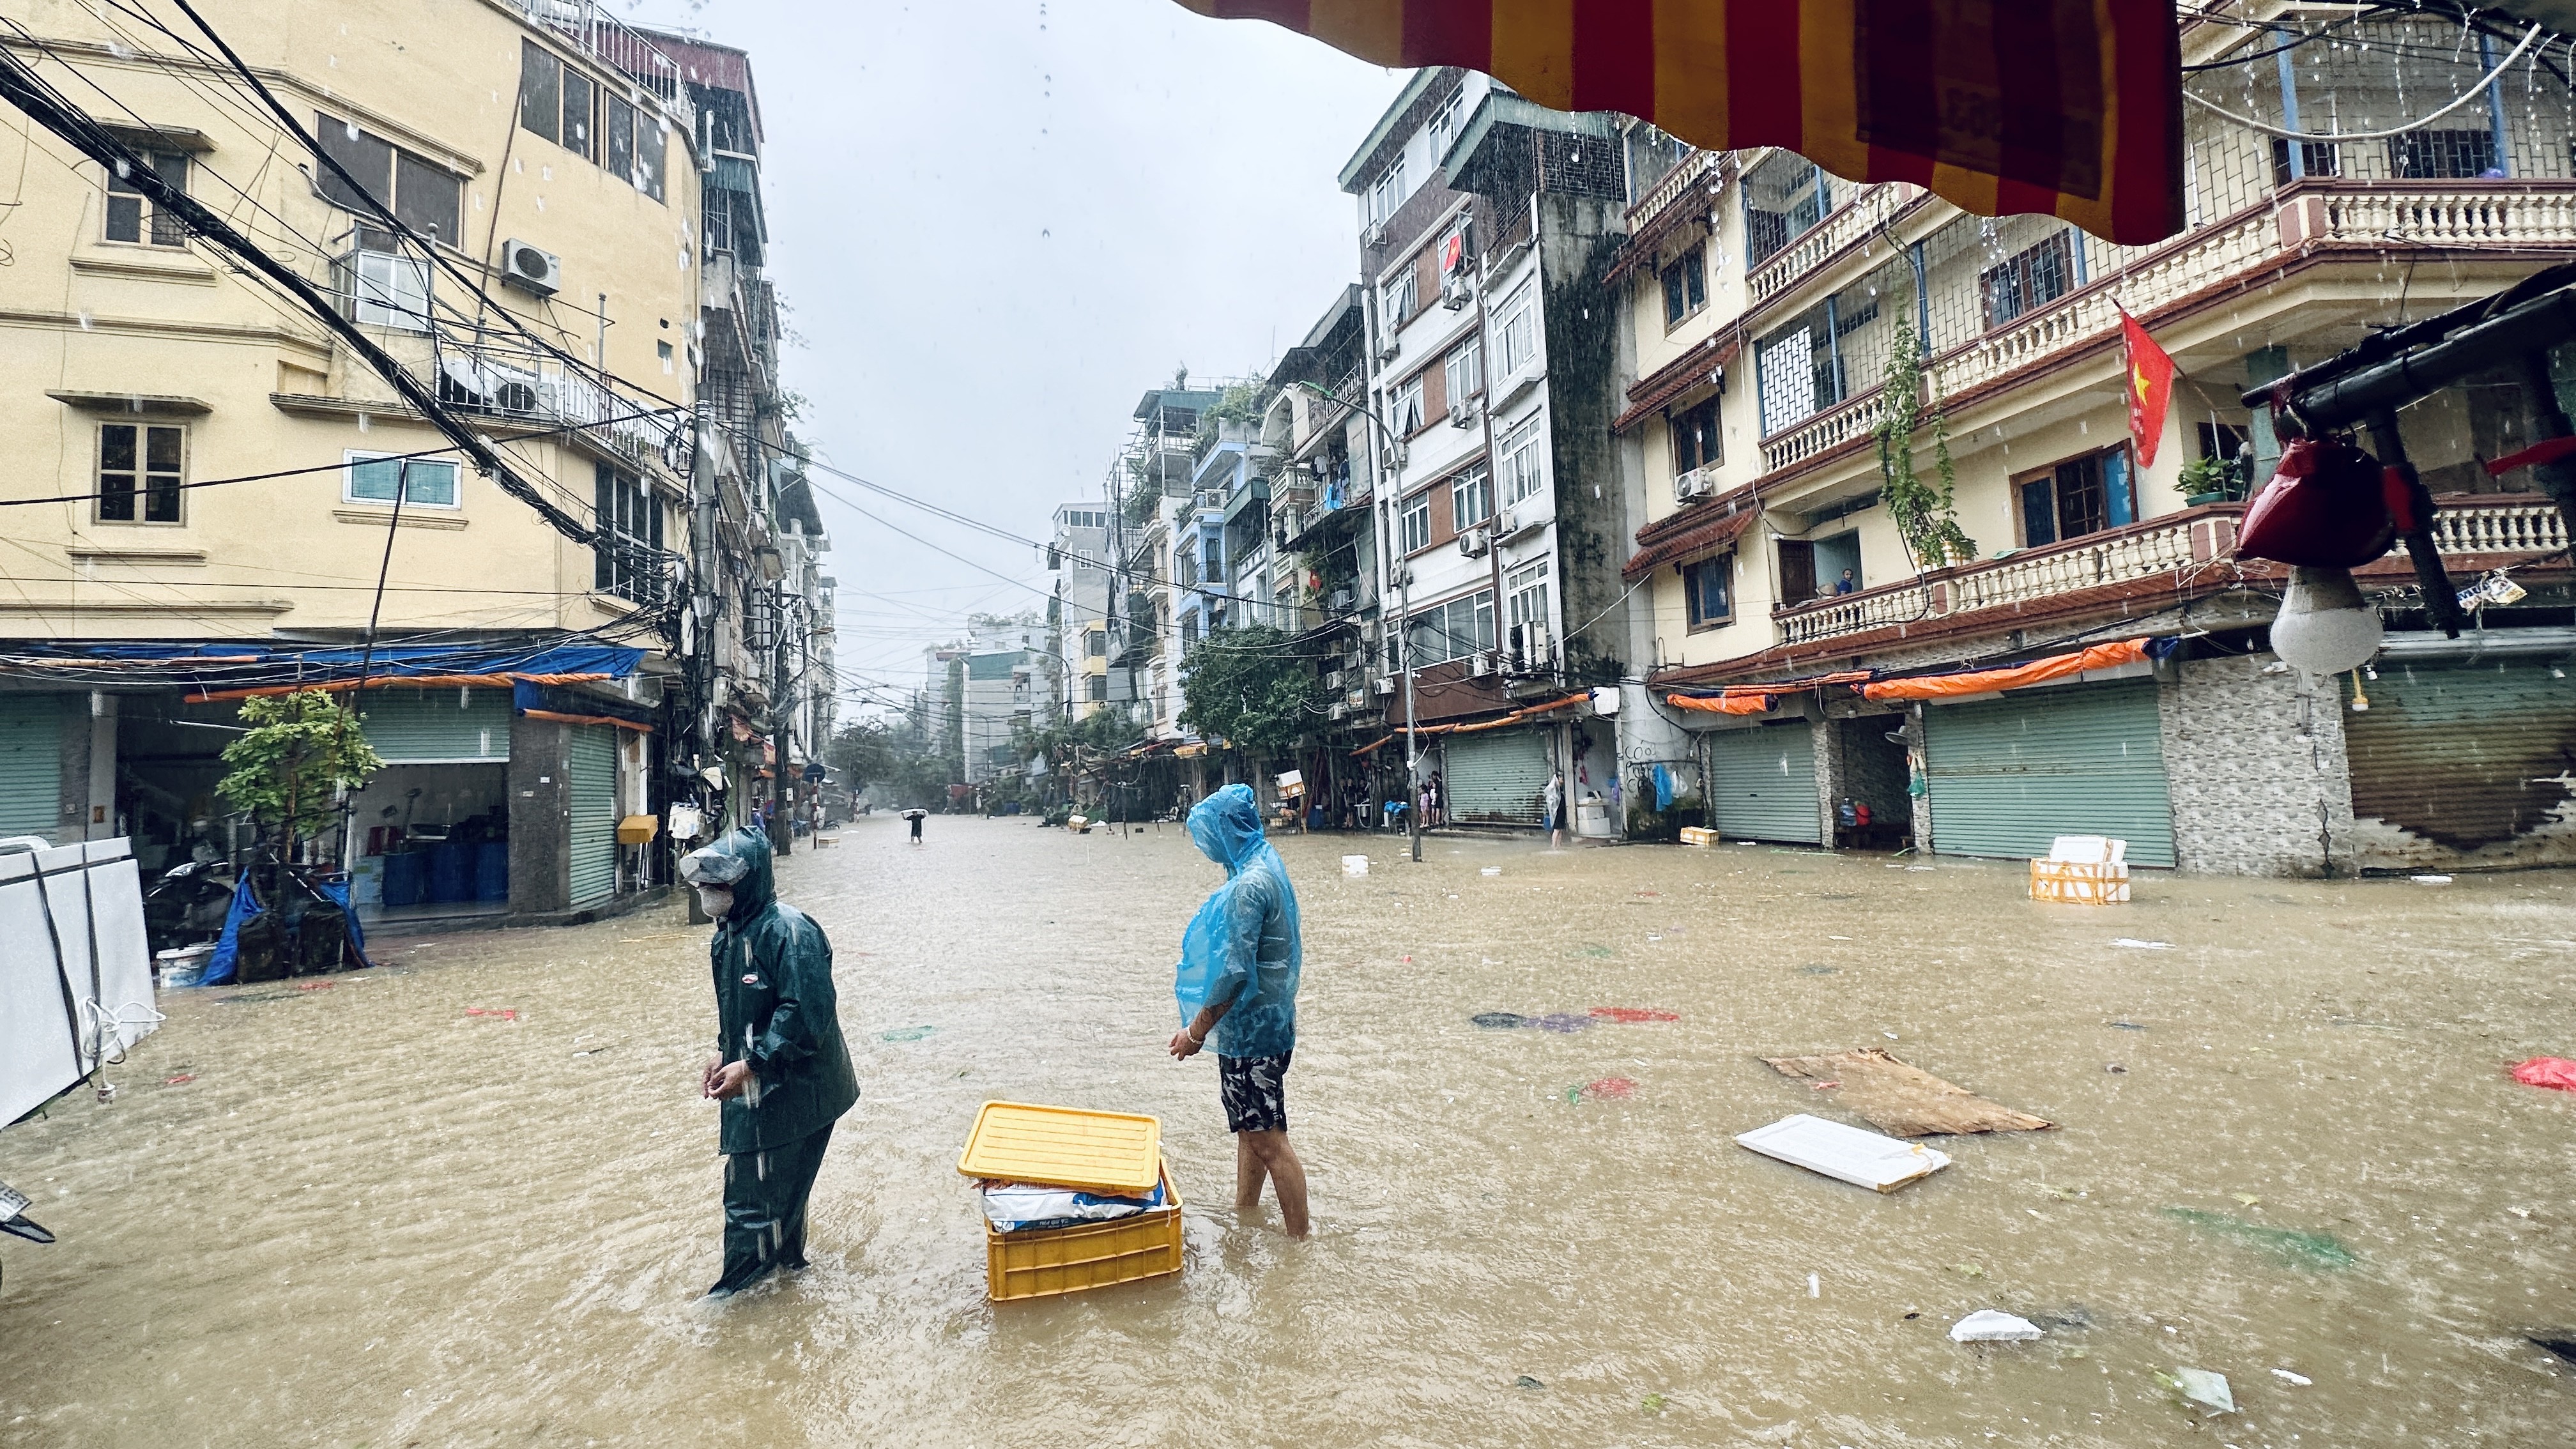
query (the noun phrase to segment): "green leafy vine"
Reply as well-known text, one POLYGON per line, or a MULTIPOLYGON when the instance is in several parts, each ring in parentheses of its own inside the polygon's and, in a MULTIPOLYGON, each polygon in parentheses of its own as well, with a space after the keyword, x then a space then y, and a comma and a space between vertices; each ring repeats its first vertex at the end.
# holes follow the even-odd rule
POLYGON ((1946 416, 1936 402, 1926 414, 1922 371, 1916 336, 1910 319, 1898 317, 1883 378, 1881 419, 1874 429, 1884 499, 1893 520, 1920 567, 1935 568, 1974 560, 1978 547, 1959 524, 1955 511, 1956 472, 1947 443, 1946 416), (1914 436, 1928 423, 1932 436, 1935 483, 1927 483, 1918 472, 1913 453, 1914 436))

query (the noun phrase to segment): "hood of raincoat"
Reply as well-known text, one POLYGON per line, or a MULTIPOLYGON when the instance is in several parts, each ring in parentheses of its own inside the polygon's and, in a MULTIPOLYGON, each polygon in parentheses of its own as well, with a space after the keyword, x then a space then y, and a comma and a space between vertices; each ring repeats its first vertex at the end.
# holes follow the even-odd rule
POLYGON ((1204 855, 1227 868, 1229 875, 1237 874, 1267 846, 1255 799, 1249 785, 1237 784, 1224 787, 1196 806, 1186 819, 1193 840, 1204 855))
POLYGON ((1175 997, 1184 1027, 1210 1003, 1234 1003, 1215 1028, 1214 1043, 1221 1056, 1266 1057, 1288 1052, 1295 1042, 1295 1001, 1302 961, 1299 909, 1283 860, 1265 840, 1253 792, 1239 783, 1220 790, 1194 808, 1187 820, 1194 841, 1205 856, 1227 868, 1228 876, 1189 922, 1175 974, 1175 997))
POLYGON ((775 899, 772 846, 764 833, 746 828, 729 832, 712 844, 683 857, 682 878, 693 885, 701 883, 725 886, 733 892, 734 906, 727 919, 734 923, 748 922, 768 907, 775 899))

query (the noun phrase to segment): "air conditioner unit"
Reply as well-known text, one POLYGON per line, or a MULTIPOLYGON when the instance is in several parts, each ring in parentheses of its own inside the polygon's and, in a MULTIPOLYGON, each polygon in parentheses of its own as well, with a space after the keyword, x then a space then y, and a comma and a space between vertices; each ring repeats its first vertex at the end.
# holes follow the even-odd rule
POLYGON ((1716 478, 1710 469, 1704 467, 1690 470, 1677 476, 1674 481, 1674 495, 1677 502, 1686 502, 1714 496, 1718 490, 1716 478))
POLYGON ((1443 282, 1442 304, 1447 310, 1456 311, 1466 308, 1473 301, 1470 279, 1462 272, 1447 277, 1443 282))
POLYGON ((1493 536, 1498 539, 1508 539, 1516 536, 1524 529, 1520 515, 1515 510, 1503 510, 1496 514, 1492 523, 1493 536))
POLYGON ((1533 672, 1545 671, 1551 661, 1550 642, 1546 625, 1542 622, 1532 622, 1522 626, 1526 667, 1533 672))
POLYGON ((1391 333, 1386 338, 1376 354, 1377 360, 1383 363, 1394 361, 1401 352, 1400 340, 1391 333))
POLYGON ((1339 720, 1347 718, 1349 713, 1349 706, 1342 702, 1335 702, 1328 706, 1328 719, 1339 720))
POLYGON ((1460 552, 1467 557, 1482 557, 1490 550, 1491 542, 1487 529, 1479 527, 1461 532, 1457 537, 1457 544, 1460 552))
POLYGON ((1325 687, 1329 689, 1338 690, 1343 687, 1344 676, 1341 670, 1336 669, 1326 672, 1323 677, 1325 687))
POLYGON ((1385 676, 1379 676, 1374 681, 1374 692, 1380 696, 1391 696, 1396 692, 1397 682, 1393 677, 1385 676))
POLYGON ((1387 234, 1385 225, 1382 221, 1369 224, 1363 228, 1361 239, 1364 246, 1371 247, 1381 246, 1385 243, 1387 234))
POLYGON ((1346 612, 1352 607, 1353 594, 1350 589, 1344 588, 1335 591, 1326 599, 1326 607, 1334 613, 1346 612))
POLYGON ((537 296, 551 296, 562 290, 561 257, 518 239, 509 239, 503 249, 502 281, 537 296))
POLYGON ((1483 653, 1478 653, 1470 657, 1469 666, 1470 677, 1484 677, 1492 671, 1491 656, 1483 653))
POLYGON ((1471 398, 1453 402, 1449 409, 1449 422, 1453 428, 1466 429, 1476 426, 1481 416, 1481 404, 1479 400, 1471 398))

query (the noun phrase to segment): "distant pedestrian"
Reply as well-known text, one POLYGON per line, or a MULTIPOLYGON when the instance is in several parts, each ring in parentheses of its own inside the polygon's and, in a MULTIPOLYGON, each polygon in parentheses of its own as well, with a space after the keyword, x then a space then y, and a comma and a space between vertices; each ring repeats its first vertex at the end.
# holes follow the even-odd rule
POLYGON ((1302 1239, 1310 1231, 1304 1170, 1289 1141, 1283 1082, 1295 1046, 1295 1007, 1302 957, 1298 904, 1281 857, 1263 838, 1257 803, 1250 788, 1239 783, 1218 791, 1190 813, 1187 826, 1203 854, 1227 868, 1228 878, 1197 911, 1186 931, 1174 988, 1184 1026, 1168 1043, 1172 1056, 1185 1060, 1205 1047, 1214 1032, 1222 1103, 1237 1144, 1237 1209, 1244 1212, 1258 1207, 1265 1178, 1274 1188, 1287 1234, 1302 1239))
POLYGON ((701 1093, 720 1102, 720 1151, 726 1155, 724 1267, 709 1296, 727 1298, 778 1268, 803 1269, 809 1198, 835 1124, 860 1095, 838 1020, 828 938, 809 916, 775 901, 770 841, 758 832, 742 829, 682 858, 679 872, 717 923, 711 954, 719 1024, 719 1054, 702 1070, 701 1093))
POLYGON ((1543 795, 1543 816, 1549 835, 1549 847, 1554 850, 1561 847, 1565 781, 1561 770, 1552 773, 1543 795))
POLYGON ((823 800, 818 794, 811 803, 809 815, 810 833, 818 838, 825 827, 827 811, 823 800))
POLYGON ((918 846, 923 843, 924 823, 928 812, 920 807, 903 811, 903 818, 909 822, 911 845, 918 846))

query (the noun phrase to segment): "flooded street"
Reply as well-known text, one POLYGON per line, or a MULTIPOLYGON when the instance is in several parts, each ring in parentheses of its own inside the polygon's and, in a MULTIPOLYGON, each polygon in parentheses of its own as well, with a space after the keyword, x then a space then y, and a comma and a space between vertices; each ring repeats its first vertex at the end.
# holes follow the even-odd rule
POLYGON ((720 1163, 697 1079, 713 1029, 704 941, 677 904, 600 925, 389 942, 374 973, 178 995, 104 1108, 79 1095, 0 1137, 0 1177, 31 1193, 58 1246, 0 1245, 0 1441, 13 1445, 1101 1444, 1702 1445, 2538 1445, 2568 1442, 2576 1374, 2521 1336, 2576 1325, 2576 1097, 2515 1086, 2505 1063, 2576 1046, 2576 877, 2464 876, 2451 885, 2143 878, 2129 908, 2040 907, 2005 863, 1899 864, 1744 846, 1542 852, 1533 842, 1431 839, 1417 868, 1391 838, 1281 840, 1303 898, 1307 962, 1289 1112, 1317 1212, 1311 1243, 1237 1217, 1212 1061, 1170 1062, 1170 968, 1186 916, 1217 878, 1179 830, 1076 837, 1014 821, 933 819, 921 850, 881 815, 781 864, 781 894, 826 925, 864 1095, 822 1168, 807 1272, 718 1306, 695 1301, 717 1272, 720 1163), (1184 1275, 1050 1301, 988 1306, 979 1215, 953 1165, 977 1104, 996 1097, 1159 1114, 1188 1229, 1184 1275), (1954 1166, 1884 1198, 1741 1150, 1732 1137, 1795 1111, 1858 1120, 1758 1058, 1872 1047, 2059 1126, 2041 1133, 1932 1139, 1954 1166), (2241 1412, 2202 1425, 2154 1376, 2185 1365, 2226 1374, 2241 1412), (1638 1007, 1679 1019, 1565 1031, 1479 1028, 1478 1013, 1580 1013, 1638 1007), (2040 1343, 1956 1345, 1947 1326, 1988 1306, 2048 1325, 2040 1343), (1335 857, 1364 849, 1373 871, 1345 879, 1335 857))

